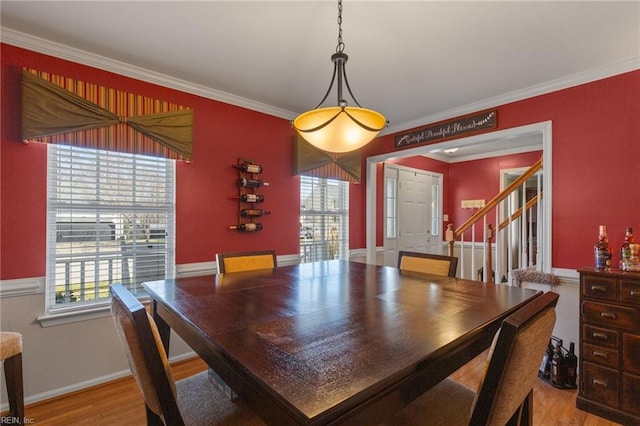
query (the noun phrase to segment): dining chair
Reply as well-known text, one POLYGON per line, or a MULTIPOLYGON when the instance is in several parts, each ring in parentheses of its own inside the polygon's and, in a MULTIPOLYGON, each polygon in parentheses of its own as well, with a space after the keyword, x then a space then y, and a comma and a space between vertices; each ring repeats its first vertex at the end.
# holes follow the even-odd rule
POLYGON ((242 425, 264 425, 261 420, 238 399, 234 402, 209 380, 206 371, 179 381, 175 381, 155 322, 136 297, 120 284, 113 284, 111 288, 112 297, 111 313, 115 323, 118 336, 124 349, 130 368, 144 399, 148 425, 165 425, 169 426, 233 424, 242 425))
POLYGON ((225 253, 218 253, 216 256, 218 271, 220 273, 226 273, 246 271, 261 269, 268 269, 277 267, 277 259, 275 250, 264 250, 260 251, 241 252, 225 253))
POLYGON ((398 268, 402 270, 426 273, 443 276, 455 277, 458 261, 458 257, 406 251, 399 251, 398 258, 398 268))
POLYGON ((15 332, 2 331, 0 334, 0 358, 3 363, 9 408, 9 412, 4 414, 2 418, 14 424, 23 424, 24 420, 24 401, 23 382, 22 359, 22 334, 15 332))
POLYGON ((495 337, 489 352, 483 378, 475 391, 449 378, 444 380, 395 414, 387 424, 400 425, 414 425, 423 424, 448 426, 463 425, 482 425, 501 426, 509 424, 532 424, 532 388, 537 376, 540 363, 552 333, 556 317, 555 308, 559 295, 552 292, 547 292, 533 300, 505 319, 495 337))

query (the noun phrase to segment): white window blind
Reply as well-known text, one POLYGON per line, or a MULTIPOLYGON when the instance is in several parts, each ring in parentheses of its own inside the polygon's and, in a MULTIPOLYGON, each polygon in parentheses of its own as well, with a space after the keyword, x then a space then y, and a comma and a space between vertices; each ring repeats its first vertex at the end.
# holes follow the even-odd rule
POLYGON ((300 254, 302 263, 340 258, 345 259, 349 258, 348 231, 348 210, 349 206, 348 191, 349 186, 348 182, 307 176, 301 176, 300 254))
POLYGON ((173 276, 175 259, 175 195, 175 162, 168 159, 58 145, 48 145, 47 290, 47 313, 86 308, 90 306, 107 303, 110 298, 109 288, 112 283, 122 283, 135 294, 143 295, 142 282, 173 276))

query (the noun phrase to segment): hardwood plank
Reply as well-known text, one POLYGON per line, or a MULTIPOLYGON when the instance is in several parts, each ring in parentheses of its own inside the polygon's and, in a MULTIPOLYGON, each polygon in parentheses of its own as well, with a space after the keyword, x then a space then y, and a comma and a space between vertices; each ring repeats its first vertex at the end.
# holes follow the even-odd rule
MULTIPOLYGON (((24 415, 29 419, 33 419, 34 423, 41 426, 93 425, 97 426, 118 425, 146 425, 146 420, 144 402, 138 387, 132 377, 122 379, 26 406, 24 415)), ((206 370, 207 366, 199 357, 171 364, 176 381, 206 370)))
MULTIPOLYGON (((134 380, 129 377, 26 406, 25 416, 39 426, 58 426, 81 425, 103 426, 124 425, 146 425, 145 411, 142 397, 134 380)), ((614 426, 618 424, 577 409, 575 405, 577 390, 562 390, 551 387, 539 379, 534 386, 534 425, 547 426, 614 426)), ((483 373, 486 356, 486 351, 453 374, 452 378, 472 388, 477 386, 483 373)), ((171 365, 177 381, 205 370, 207 366, 201 359, 197 357, 171 365)))

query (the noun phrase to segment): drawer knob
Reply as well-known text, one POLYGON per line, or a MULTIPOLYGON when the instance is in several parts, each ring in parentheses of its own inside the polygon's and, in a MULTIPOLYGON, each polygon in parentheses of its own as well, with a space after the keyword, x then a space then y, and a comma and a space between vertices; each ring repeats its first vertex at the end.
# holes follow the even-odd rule
POLYGON ((593 379, 592 382, 595 386, 596 385, 602 386, 606 388, 608 387, 608 383, 602 380, 597 379, 593 379))
POLYGON ((599 357, 604 359, 606 360, 610 359, 608 357, 608 354, 596 351, 592 351, 593 356, 595 357, 599 357))
POLYGON ((591 288, 592 291, 605 292, 607 291, 607 288, 603 286, 599 285, 592 285, 591 288))
POLYGON ((616 314, 608 312, 601 312, 600 315, 602 318, 611 319, 615 319, 617 318, 616 314))
POLYGON ((593 332, 592 336, 594 337, 592 338, 603 340, 608 340, 608 335, 604 333, 597 332, 593 332))

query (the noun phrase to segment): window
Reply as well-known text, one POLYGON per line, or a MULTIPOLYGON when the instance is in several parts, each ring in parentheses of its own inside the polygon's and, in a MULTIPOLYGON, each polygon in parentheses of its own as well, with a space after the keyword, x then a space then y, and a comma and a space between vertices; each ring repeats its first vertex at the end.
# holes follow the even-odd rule
POLYGON ((441 209, 440 204, 441 196, 440 191, 439 178, 435 176, 432 176, 431 195, 431 236, 440 236, 440 222, 441 224, 440 213, 441 209))
POLYGON ((301 176, 301 209, 300 232, 300 254, 302 263, 341 258, 348 259, 348 182, 307 176, 301 176))
POLYGON ((174 192, 175 161, 167 159, 60 145, 48 145, 47 267, 47 312, 51 314, 105 304, 110 300, 109 288, 112 283, 122 283, 135 294, 143 294, 141 282, 173 276, 175 235, 174 228, 175 203, 174 192))
POLYGON ((386 177, 386 184, 386 238, 393 239, 397 238, 397 196, 396 192, 397 182, 395 177, 386 177))

